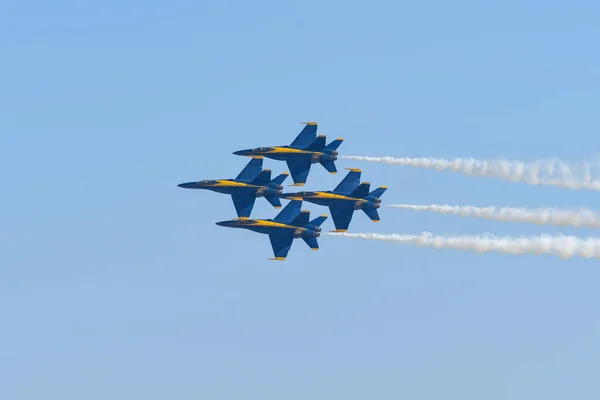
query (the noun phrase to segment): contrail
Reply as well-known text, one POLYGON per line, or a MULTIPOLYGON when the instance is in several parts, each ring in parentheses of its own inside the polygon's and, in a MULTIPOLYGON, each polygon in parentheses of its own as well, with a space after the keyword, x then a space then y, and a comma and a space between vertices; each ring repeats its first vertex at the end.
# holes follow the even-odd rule
POLYGON ((423 247, 429 247, 439 249, 452 249, 475 252, 476 253, 497 252, 516 255, 527 254, 544 254, 557 255, 564 260, 576 256, 587 258, 600 258, 600 238, 589 238, 583 239, 572 236, 559 235, 555 236, 546 235, 527 237, 499 237, 491 235, 475 236, 436 236, 427 232, 420 235, 367 233, 328 233, 329 235, 363 239, 389 241, 404 244, 411 244, 423 247))
POLYGON ((570 165, 560 160, 540 160, 532 162, 525 162, 499 159, 487 161, 470 158, 457 158, 450 160, 434 158, 408 158, 353 156, 341 156, 341 158, 421 168, 457 172, 473 176, 497 178, 513 182, 521 182, 533 185, 556 186, 575 190, 577 189, 600 190, 600 180, 592 178, 592 168, 597 167, 596 164, 587 163, 570 165))
POLYGON ((563 210, 550 208, 530 209, 523 208, 501 207, 452 206, 448 205, 423 205, 394 204, 386 206, 395 208, 406 209, 417 211, 426 211, 444 214, 450 214, 465 217, 469 217, 486 219, 509 222, 526 222, 541 225, 570 226, 575 227, 600 228, 600 214, 588 209, 583 208, 570 210, 563 210))

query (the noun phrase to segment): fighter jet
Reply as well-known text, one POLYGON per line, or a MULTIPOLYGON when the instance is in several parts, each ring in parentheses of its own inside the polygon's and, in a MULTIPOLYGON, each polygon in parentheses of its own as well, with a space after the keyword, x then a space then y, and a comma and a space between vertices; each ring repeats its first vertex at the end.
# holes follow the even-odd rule
POLYGON ((226 227, 247 229, 264 234, 268 234, 275 258, 270 258, 270 260, 285 260, 295 238, 302 238, 311 249, 316 250, 320 249, 316 238, 320 236, 321 229, 320 226, 327 219, 327 215, 320 216, 309 222, 311 212, 307 210, 300 211, 302 200, 292 199, 284 209, 273 219, 240 219, 217 222, 217 225, 226 227))
POLYGON ((239 218, 248 218, 252 211, 257 197, 263 197, 272 205, 276 208, 281 208, 280 196, 283 188, 282 184, 289 174, 285 172, 271 180, 271 169, 262 169, 263 161, 263 157, 258 156, 253 158, 239 174, 235 179, 227 179, 205 180, 194 182, 182 183, 177 186, 189 189, 205 189, 220 193, 231 195, 237 214, 239 218))
POLYGON ((339 137, 326 146, 326 136, 322 135, 316 136, 317 128, 317 122, 304 122, 306 125, 296 138, 290 145, 282 146, 261 147, 237 151, 232 154, 246 156, 263 156, 272 159, 286 162, 295 184, 290 186, 303 186, 306 182, 312 164, 319 163, 328 171, 332 174, 338 173, 334 162, 337 158, 338 153, 337 149, 344 140, 339 137))
POLYGON ((299 198, 312 203, 329 207, 336 230, 336 232, 345 232, 348 228, 353 216, 354 211, 362 209, 373 222, 379 222, 380 218, 377 210, 380 206, 381 201, 380 197, 386 190, 388 186, 382 186, 369 193, 370 183, 366 182, 359 183, 361 175, 361 169, 348 168, 350 171, 346 176, 333 191, 300 192, 294 193, 285 193, 280 196, 283 198, 299 198))

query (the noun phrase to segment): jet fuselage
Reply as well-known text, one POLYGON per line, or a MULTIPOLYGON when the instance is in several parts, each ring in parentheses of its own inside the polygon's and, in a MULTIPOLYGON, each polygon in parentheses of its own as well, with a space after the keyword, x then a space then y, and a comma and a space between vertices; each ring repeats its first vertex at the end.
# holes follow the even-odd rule
POLYGON ((217 180, 206 180, 195 182, 191 182, 179 184, 179 187, 191 189, 201 189, 208 190, 224 194, 235 194, 247 192, 252 193, 256 192, 256 197, 271 196, 280 196, 282 193, 283 185, 278 185, 274 188, 261 185, 255 185, 247 183, 239 182, 229 179, 219 179, 217 180))
POLYGON ((348 196, 334 193, 330 191, 321 191, 311 192, 303 191, 305 192, 291 193, 285 193, 280 196, 283 198, 297 197, 309 202, 324 206, 331 206, 354 203, 353 208, 356 210, 364 208, 372 208, 376 209, 380 208, 381 199, 376 199, 372 201, 362 198, 355 198, 348 196))
POLYGON ((220 226, 234 228, 240 228, 249 230, 263 234, 270 234, 288 231, 294 231, 294 238, 307 237, 319 237, 321 229, 320 227, 313 227, 313 229, 309 229, 305 227, 300 227, 282 223, 271 220, 258 219, 239 219, 237 220, 233 220, 217 222, 216 224, 220 226))
POLYGON ((292 160, 298 158, 310 158, 311 163, 315 164, 324 161, 336 161, 338 152, 335 150, 314 151, 298 149, 287 146, 274 146, 272 147, 262 147, 237 151, 232 154, 246 156, 261 156, 275 160, 282 161, 292 160))

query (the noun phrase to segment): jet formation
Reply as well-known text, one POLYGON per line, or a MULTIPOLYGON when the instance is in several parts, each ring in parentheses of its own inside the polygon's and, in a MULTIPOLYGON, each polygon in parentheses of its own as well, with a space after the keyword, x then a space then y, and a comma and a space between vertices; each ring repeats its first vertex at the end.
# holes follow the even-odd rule
POLYGON ((261 147, 235 151, 234 155, 251 157, 250 161, 235 178, 202 180, 178 184, 180 188, 210 190, 218 193, 230 195, 237 214, 237 218, 215 223, 219 226, 245 229, 268 235, 274 256, 271 260, 285 260, 294 240, 300 237, 313 250, 320 249, 317 240, 322 230, 321 226, 327 219, 329 215, 322 215, 310 221, 310 210, 302 210, 302 201, 328 207, 331 213, 336 232, 346 232, 353 217, 354 211, 361 210, 374 222, 380 222, 378 210, 381 205, 381 197, 388 187, 381 186, 370 192, 370 182, 360 182, 362 170, 348 167, 349 173, 332 191, 305 191, 293 193, 283 193, 283 183, 290 174, 294 183, 288 186, 305 186, 312 164, 320 163, 331 175, 337 173, 336 161, 339 147, 344 139, 338 138, 326 144, 326 135, 317 135, 318 122, 305 122, 306 125, 290 145, 261 147), (290 201, 273 219, 250 219, 256 198, 264 197, 275 208, 282 208, 281 198, 290 201), (284 172, 272 179, 270 169, 263 169, 264 158, 286 162, 290 173, 284 172))

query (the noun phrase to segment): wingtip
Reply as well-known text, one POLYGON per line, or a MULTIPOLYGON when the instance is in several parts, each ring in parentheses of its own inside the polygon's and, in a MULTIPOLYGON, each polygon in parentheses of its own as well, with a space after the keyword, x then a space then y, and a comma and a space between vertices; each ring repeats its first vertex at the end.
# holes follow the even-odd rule
POLYGON ((380 222, 380 220, 371 220, 374 222, 380 222))
POLYGON ((338 137, 340 138, 336 138, 336 140, 340 141, 344 141, 344 138, 338 137))
POLYGON ((303 186, 306 184, 304 183, 296 183, 288 185, 289 186, 303 186))
POLYGON ((301 201, 304 199, 300 197, 289 197, 286 199, 290 200, 294 200, 301 201))
POLYGON ((330 174, 334 175, 332 174, 337 174, 337 171, 330 171, 330 174))
POLYGON ((254 159, 264 159, 264 156, 250 156, 254 159))
POLYGON ((314 121, 308 121, 306 122, 301 122, 301 124, 310 125, 318 125, 318 122, 314 121))
POLYGON ((388 189, 388 186, 380 186, 381 189, 388 189))
POLYGON ((284 257, 275 257, 273 258, 269 258, 269 260, 281 261, 285 261, 286 258, 284 257))
POLYGON ((322 217, 326 218, 330 217, 326 214, 319 215, 322 217))
POLYGON ((344 168, 347 170, 355 172, 361 172, 363 171, 359 168, 344 168))
POLYGON ((344 229, 337 229, 329 232, 336 233, 344 233, 348 231, 344 229))
POLYGON ((287 175, 285 176, 289 175, 289 172, 282 172, 281 175, 287 175))
POLYGON ((282 206, 274 206, 274 208, 278 209, 282 208, 282 206))
POLYGON ((303 210, 300 212, 305 213, 310 213, 310 210, 303 210))
POLYGON ((319 250, 319 248, 312 248, 310 249, 315 251, 319 250))

